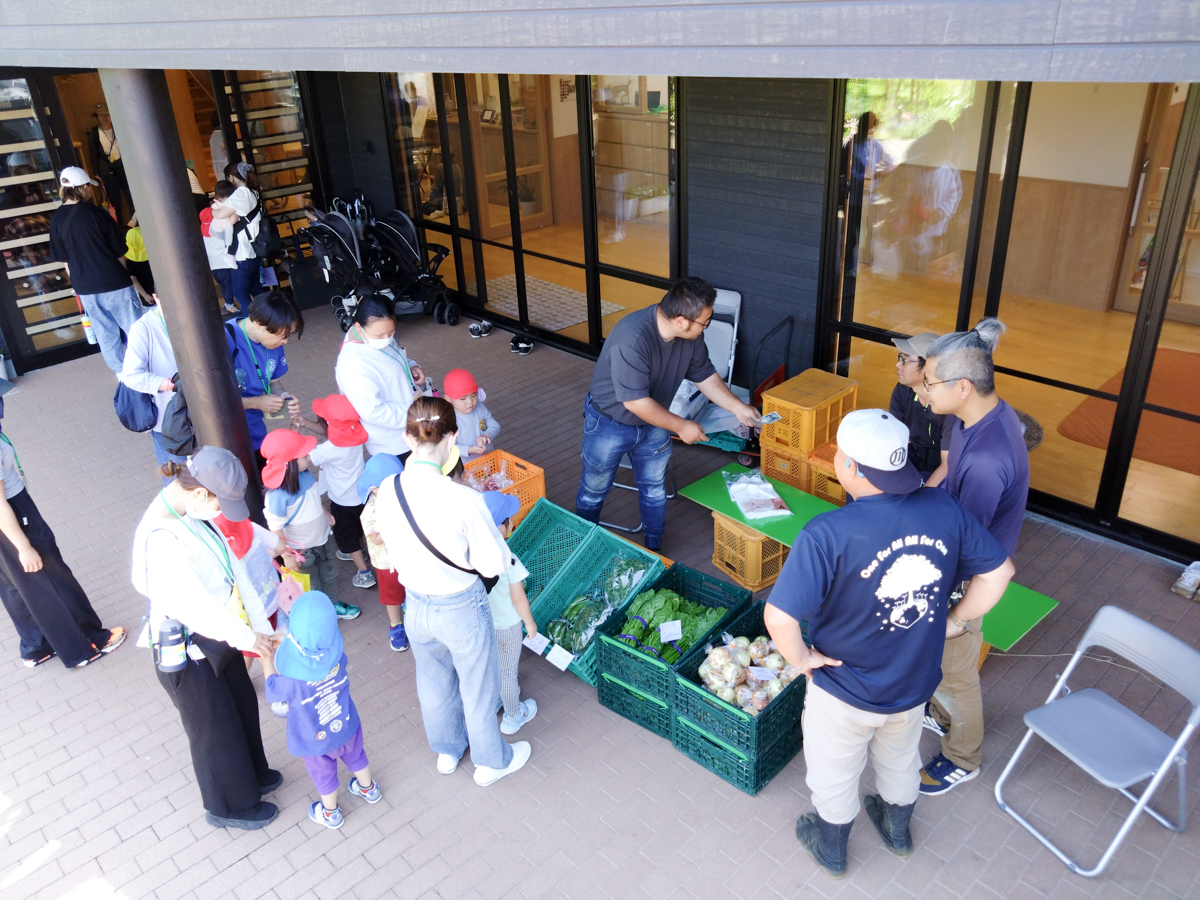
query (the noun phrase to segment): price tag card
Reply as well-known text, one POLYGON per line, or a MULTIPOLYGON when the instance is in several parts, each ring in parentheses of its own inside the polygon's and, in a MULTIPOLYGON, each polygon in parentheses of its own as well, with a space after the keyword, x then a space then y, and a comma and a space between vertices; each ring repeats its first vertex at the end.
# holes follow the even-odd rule
POLYGON ((752 666, 747 669, 748 673, 760 681, 768 681, 778 677, 772 670, 764 667, 752 666))
POLYGON ((542 655, 545 651, 550 642, 548 638, 540 632, 533 636, 527 636, 523 639, 522 643, 538 655, 542 655))
POLYGON ((555 644, 551 648, 549 653, 546 658, 553 665, 561 671, 565 671, 575 658, 571 653, 559 645, 555 644))
POLYGON ((659 625, 660 637, 663 642, 678 640, 682 638, 682 624, 681 620, 672 620, 659 625))

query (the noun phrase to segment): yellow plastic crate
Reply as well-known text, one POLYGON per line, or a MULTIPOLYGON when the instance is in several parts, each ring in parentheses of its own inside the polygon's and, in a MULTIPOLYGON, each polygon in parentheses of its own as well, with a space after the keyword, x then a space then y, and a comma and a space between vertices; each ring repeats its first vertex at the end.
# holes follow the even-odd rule
POLYGON ((780 421, 764 427, 760 440, 764 449, 769 446, 807 453, 835 439, 837 427, 844 415, 856 408, 858 383, 850 379, 817 369, 810 369, 772 388, 762 394, 764 415, 775 411, 782 416, 780 421))
POLYGON ((763 534, 714 511, 714 546, 713 563, 716 568, 742 586, 752 591, 757 591, 775 583, 790 549, 763 534))
POLYGON ((835 474, 834 457, 836 450, 836 442, 831 442, 823 445, 809 455, 809 485, 808 492, 837 506, 844 506, 846 501, 846 492, 835 474))
POLYGON ((761 469, 763 474, 800 490, 807 492, 809 488, 807 453, 773 446, 762 440, 761 469))

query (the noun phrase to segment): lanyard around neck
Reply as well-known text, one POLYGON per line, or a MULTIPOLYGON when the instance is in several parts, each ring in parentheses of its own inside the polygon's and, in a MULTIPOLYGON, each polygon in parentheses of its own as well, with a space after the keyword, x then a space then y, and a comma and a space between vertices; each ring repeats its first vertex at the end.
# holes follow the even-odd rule
POLYGON ((241 321, 241 329, 246 339, 247 344, 254 366, 259 378, 265 394, 270 396, 271 392, 270 380, 264 377, 262 371, 258 363, 256 354, 253 348, 253 341, 249 338, 246 326, 246 320, 244 317, 241 321))
POLYGON ((6 434, 0 432, 0 440, 9 445, 13 450, 15 464, 19 475, 24 479, 24 473, 14 446, 6 434))
MULTIPOLYGON (((383 348, 379 348, 377 352, 381 352, 400 363, 411 389, 415 391, 415 383, 412 377, 410 365, 404 355, 397 350, 392 351, 392 345, 390 344, 383 348)), ((362 343, 370 348, 370 345, 366 338, 361 325, 356 325, 357 336, 362 343)))
POLYGON ((440 474, 444 475, 444 473, 441 466, 430 460, 421 460, 411 460, 411 464, 415 465, 418 464, 423 464, 434 467, 440 474))
POLYGON ((160 491, 159 497, 163 504, 174 517, 184 524, 193 535, 199 539, 202 543, 216 559, 231 584, 236 584, 227 547, 222 539, 212 532, 211 528, 205 528, 201 531, 197 531, 185 518, 181 516, 173 509, 160 491), (220 548, 221 554, 213 547, 214 541, 220 548))

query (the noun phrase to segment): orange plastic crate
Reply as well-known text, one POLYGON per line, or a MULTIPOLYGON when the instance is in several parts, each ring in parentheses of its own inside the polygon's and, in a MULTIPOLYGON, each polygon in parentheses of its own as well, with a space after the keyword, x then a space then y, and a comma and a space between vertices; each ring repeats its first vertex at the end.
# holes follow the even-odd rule
POLYGON ((831 442, 823 445, 809 455, 809 485, 808 492, 837 506, 844 506, 846 501, 846 491, 835 475, 834 456, 836 452, 836 442, 831 442))
POLYGON ((774 583, 789 552, 789 548, 759 532, 719 513, 714 511, 714 545, 713 564, 721 572, 727 575, 743 587, 753 591, 758 591, 774 583))
POLYGON ((464 464, 466 475, 483 479, 490 475, 501 472, 513 481, 512 485, 501 490, 503 493, 515 496, 522 502, 519 510, 513 517, 513 526, 517 526, 531 510, 539 498, 545 497, 545 478, 543 469, 502 450, 495 450, 464 464))
POLYGON ((782 416, 780 421, 763 427, 761 442, 764 449, 768 446, 808 452, 835 439, 837 427, 844 415, 856 409, 858 382, 817 369, 810 369, 772 388, 762 394, 764 415, 775 411, 782 416))

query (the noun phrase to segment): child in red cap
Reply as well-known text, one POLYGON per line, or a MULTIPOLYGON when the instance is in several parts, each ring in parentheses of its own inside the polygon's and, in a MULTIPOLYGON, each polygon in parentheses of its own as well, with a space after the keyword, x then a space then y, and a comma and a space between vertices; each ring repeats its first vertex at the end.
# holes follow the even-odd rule
POLYGON ((308 455, 316 446, 318 439, 281 427, 268 433, 261 446, 261 452, 268 461, 262 472, 263 485, 267 488, 264 511, 268 527, 305 558, 300 570, 312 579, 312 588, 323 591, 334 604, 339 618, 354 619, 361 613, 359 607, 338 601, 336 545, 332 533, 333 516, 323 509, 317 480, 310 471, 308 455))
POLYGON ((500 431, 500 426, 483 402, 486 395, 479 388, 472 374, 464 369, 454 369, 447 373, 443 382, 444 395, 456 411, 458 430, 456 443, 462 459, 466 461, 495 449, 494 442, 500 431))
POLYGON ((363 534, 360 519, 364 504, 359 501, 356 486, 365 466, 363 447, 367 440, 367 434, 354 407, 344 395, 334 394, 313 401, 313 409, 317 419, 296 415, 293 424, 328 438, 308 454, 310 463, 319 468, 319 488, 329 496, 338 559, 355 562, 356 568, 353 586, 366 589, 376 585, 376 578, 363 555, 363 534))

